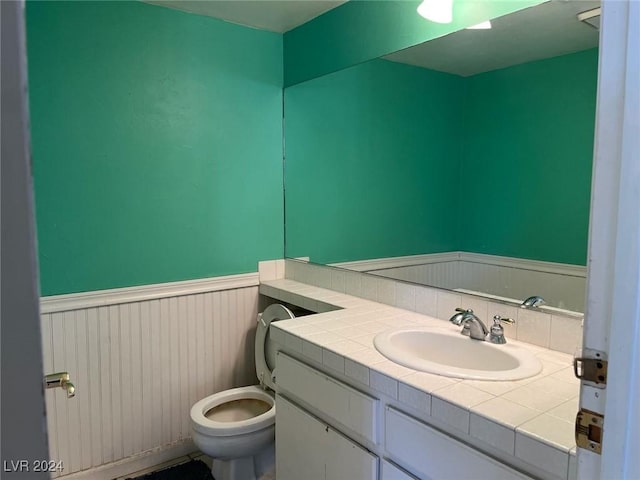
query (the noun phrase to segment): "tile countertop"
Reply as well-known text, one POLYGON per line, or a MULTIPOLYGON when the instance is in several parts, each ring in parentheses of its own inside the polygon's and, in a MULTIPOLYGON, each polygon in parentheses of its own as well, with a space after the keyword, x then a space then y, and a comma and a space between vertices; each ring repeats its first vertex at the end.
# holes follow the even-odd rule
POLYGON ((353 380, 410 406, 444 424, 455 434, 469 435, 475 439, 559 478, 575 478, 575 453, 574 420, 578 410, 579 382, 574 376, 570 355, 511 340, 505 331, 509 342, 522 345, 534 353, 544 366, 540 374, 523 380, 499 382, 457 379, 421 372, 396 364, 380 354, 373 345, 373 338, 379 333, 394 327, 415 326, 448 327, 450 323, 439 319, 287 279, 261 282, 260 287, 261 294, 315 311, 321 311, 333 307, 339 309, 275 323, 271 331, 272 338, 279 343, 353 380))

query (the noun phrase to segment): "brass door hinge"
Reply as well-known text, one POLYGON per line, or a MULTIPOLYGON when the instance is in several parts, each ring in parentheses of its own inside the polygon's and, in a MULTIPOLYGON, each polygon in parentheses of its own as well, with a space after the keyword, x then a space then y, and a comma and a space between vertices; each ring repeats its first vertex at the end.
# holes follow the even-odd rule
POLYGON ((607 379, 607 370, 608 362, 605 360, 597 358, 574 358, 573 368, 575 376, 581 380, 591 382, 597 385, 606 385, 607 379))
POLYGON ((577 413, 575 425, 575 433, 576 443, 578 447, 589 450, 597 454, 601 454, 602 448, 602 443, 604 416, 598 413, 582 409, 577 413))

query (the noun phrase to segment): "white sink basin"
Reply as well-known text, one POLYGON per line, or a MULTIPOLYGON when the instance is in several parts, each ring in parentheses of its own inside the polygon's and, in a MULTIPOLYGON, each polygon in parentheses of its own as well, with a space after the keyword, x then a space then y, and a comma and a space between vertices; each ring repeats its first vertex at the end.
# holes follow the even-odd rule
POLYGON ((374 338, 374 345, 380 353, 394 362, 416 370, 450 377, 470 379, 496 381, 517 380, 533 376, 541 371, 542 365, 534 354, 524 348, 510 343, 498 345, 485 341, 472 340, 456 331, 427 327, 409 327, 381 333, 374 338))

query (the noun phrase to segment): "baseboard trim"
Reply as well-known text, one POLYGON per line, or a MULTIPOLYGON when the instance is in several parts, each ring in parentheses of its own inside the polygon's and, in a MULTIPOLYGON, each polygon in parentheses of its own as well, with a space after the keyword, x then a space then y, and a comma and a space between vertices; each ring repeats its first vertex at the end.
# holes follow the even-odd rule
POLYGON ((196 453, 198 450, 189 438, 179 443, 161 447, 126 458, 118 461, 93 468, 58 477, 65 480, 112 480, 116 478, 126 476, 145 469, 150 468, 180 457, 196 453))
POLYGON ((52 296, 41 297, 40 304, 41 314, 51 313, 135 302, 186 295, 258 286, 259 282, 259 273, 250 273, 174 282, 129 287, 52 296))

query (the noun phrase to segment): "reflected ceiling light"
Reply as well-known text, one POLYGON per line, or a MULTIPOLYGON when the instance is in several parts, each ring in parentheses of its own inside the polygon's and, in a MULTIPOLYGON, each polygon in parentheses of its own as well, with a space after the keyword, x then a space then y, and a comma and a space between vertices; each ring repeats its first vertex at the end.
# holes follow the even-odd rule
POLYGON ((442 23, 444 24, 452 22, 452 12, 453 0, 423 0, 421 4, 418 6, 417 11, 420 15, 428 20, 438 23, 442 23))
POLYGON ((491 23, 489 20, 477 24, 466 28, 467 29, 490 29, 492 28, 491 23))
POLYGON ((577 15, 578 20, 582 21, 599 30, 600 24, 601 6, 581 13, 577 15))

